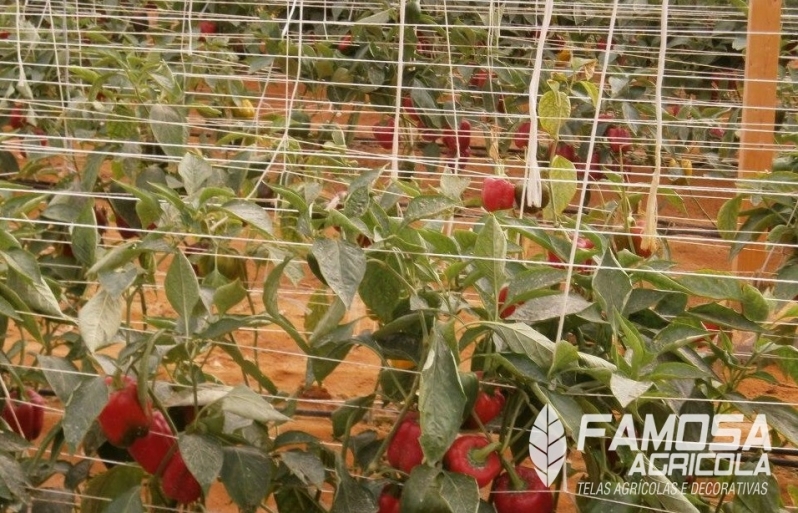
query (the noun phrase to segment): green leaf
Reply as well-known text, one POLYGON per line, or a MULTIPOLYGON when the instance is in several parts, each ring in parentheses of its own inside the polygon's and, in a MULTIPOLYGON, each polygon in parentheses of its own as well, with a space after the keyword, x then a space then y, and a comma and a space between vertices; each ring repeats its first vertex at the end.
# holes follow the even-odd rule
POLYGON ((719 232, 723 239, 728 240, 734 240, 736 234, 738 229, 738 221, 743 200, 742 196, 737 196, 724 203, 718 211, 717 218, 717 227, 719 232))
MULTIPOLYGON (((224 200, 228 200, 235 195, 234 191, 227 187, 215 186, 210 184, 203 187, 198 192, 197 198, 198 204, 204 207, 207 207, 224 200)), ((215 169, 211 177, 211 184, 216 182, 224 180, 227 176, 221 176, 221 171, 215 169)))
POLYGON ((221 206, 222 210, 247 223, 265 235, 269 236, 273 236, 273 225, 271 219, 263 208, 251 202, 237 199, 226 202, 221 206))
POLYGON ((555 390, 550 390, 548 386, 541 386, 541 383, 537 383, 533 387, 537 395, 553 408, 556 411, 558 418, 562 421, 567 435, 574 439, 578 439, 580 430, 582 416, 586 412, 574 396, 560 393, 555 390))
MULTIPOLYGON (((735 484, 739 484, 732 502, 732 512, 737 513, 755 513, 784 511, 780 494, 780 484, 774 475, 735 475, 735 484)), ((741 465, 741 469, 753 472, 755 467, 753 461, 741 465)))
POLYGON ((30 483, 26 474, 19 461, 9 457, 4 454, 0 454, 0 487, 9 492, 12 497, 25 500, 28 496, 28 490, 32 488, 32 484, 30 483))
POLYGON ((430 122, 432 128, 441 128, 442 122, 442 116, 439 114, 440 108, 435 97, 433 97, 430 89, 420 79, 414 79, 412 88, 410 94, 412 100, 419 113, 430 122))
POLYGON ((81 384, 80 372, 72 362, 62 357, 43 355, 41 354, 37 356, 38 364, 51 388, 62 403, 66 404, 71 394, 81 384))
POLYGON ((223 463, 220 475, 221 480, 231 499, 245 512, 255 511, 260 504, 265 498, 269 492, 273 468, 271 459, 255 447, 246 447, 226 446, 223 450, 223 463))
POLYGON ((596 302, 600 304, 615 329, 616 319, 614 312, 622 313, 633 289, 630 278, 621 267, 611 251, 605 251, 600 267, 593 276, 593 286, 596 302))
POLYGON ((741 292, 742 294, 742 312, 745 318, 754 322, 764 322, 769 318, 770 312, 770 308, 768 302, 757 288, 747 283, 743 283, 741 292))
POLYGON ((134 487, 114 498, 113 500, 108 506, 104 513, 133 513, 144 512, 144 509, 141 497, 141 486, 134 486, 134 487))
POLYGON ((633 289, 627 302, 624 312, 622 312, 623 316, 628 318, 631 315, 635 313, 641 312, 654 306, 664 299, 668 297, 669 293, 661 290, 654 290, 646 288, 637 288, 633 289))
POLYGON ((458 434, 466 401, 466 396, 460 381, 455 354, 446 341, 444 330, 451 329, 450 325, 435 324, 431 333, 430 350, 421 372, 419 398, 420 422, 422 430, 420 441, 427 462, 433 465, 439 462, 458 434))
POLYGON ((121 297, 128 288, 132 286, 138 276, 138 270, 134 265, 129 265, 123 270, 104 272, 100 273, 97 277, 99 283, 102 289, 106 291, 110 295, 114 297, 121 297))
POLYGON ((71 451, 75 452, 82 442, 84 437, 108 401, 108 388, 101 376, 83 380, 78 387, 74 389, 65 406, 65 411, 62 426, 65 440, 71 451))
POLYGON ((477 513, 479 506, 479 490, 475 480, 471 477, 464 474, 449 472, 424 465, 419 465, 413 469, 403 489, 400 513, 477 513))
POLYGON ((638 381, 630 379, 619 374, 613 374, 610 380, 610 389, 614 396, 618 401, 620 405, 624 408, 637 399, 641 397, 644 393, 650 389, 653 383, 649 381, 638 381))
POLYGON ((91 152, 86 156, 84 165, 81 173, 80 190, 86 191, 90 191, 94 189, 98 177, 102 166, 105 160, 109 158, 109 156, 106 152, 108 148, 101 145, 100 147, 95 147, 95 151, 91 152))
POLYGON ((567 316, 580 313, 594 305, 577 293, 556 293, 530 299, 519 306, 509 319, 533 323, 557 318, 563 315, 567 316))
POLYGON ((311 251, 318 260, 320 271, 330 287, 348 308, 352 302, 365 273, 366 267, 366 260, 365 255, 360 247, 343 240, 323 239, 315 239, 311 251))
POLYGON ((182 179, 185 188, 188 195, 192 196, 202 188, 213 174, 213 170, 211 164, 203 156, 190 152, 186 152, 178 165, 178 173, 182 179))
POLYGON ((403 224, 406 225, 416 221, 430 219, 459 205, 460 201, 457 199, 441 195, 421 195, 410 200, 404 214, 403 224))
POLYGON ((302 195, 290 188, 284 187, 274 183, 270 183, 269 185, 275 193, 283 200, 288 202, 296 211, 305 212, 309 209, 308 203, 302 195))
POLYGON ((599 92, 598 86, 592 81, 583 80, 576 83, 576 85, 582 88, 589 97, 594 107, 597 107, 599 92))
POLYGON ((85 68, 78 66, 69 66, 69 72, 89 84, 93 84, 98 81, 101 77, 98 72, 94 70, 89 68, 85 68))
POLYGON ((13 319, 17 321, 22 321, 23 317, 19 315, 12 304, 0 295, 0 316, 4 316, 13 319))
POLYGON ((0 230, 0 251, 6 251, 13 248, 17 248, 18 249, 22 247, 18 240, 9 232, 5 230, 0 230))
POLYGON ((185 145, 187 144, 189 135, 189 124, 183 115, 182 115, 175 109, 167 105, 156 104, 151 107, 149 119, 150 127, 154 136, 156 141, 159 143, 165 154, 171 157, 182 157, 185 152, 185 145))
POLYGON ((493 214, 489 215, 478 234, 474 249, 474 264, 491 285, 491 297, 495 297, 505 280, 505 262, 507 251, 507 240, 504 232, 493 214))
POLYGON ((375 499, 372 493, 363 485, 359 483, 352 477, 341 458, 336 458, 336 474, 338 480, 332 506, 330 510, 331 513, 374 513, 377 507, 375 499))
POLYGON ((133 489, 139 490, 141 483, 145 476, 144 470, 137 466, 118 465, 95 476, 87 482, 85 492, 81 495, 82 499, 80 511, 84 513, 104 513, 110 502, 129 492, 133 489))
POLYGON ((99 235, 97 229, 95 215, 91 202, 87 202, 85 207, 81 211, 72 230, 71 237, 72 241, 71 244, 74 256, 79 262, 87 267, 93 265, 96 258, 96 251, 99 239, 99 235))
MULTIPOLYGON (((0 296, 10 304, 14 309, 17 315, 22 318, 21 324, 34 338, 38 342, 43 343, 44 340, 40 331, 38 321, 38 316, 29 312, 30 308, 14 290, 9 287, 4 283, 0 282, 0 296)), ((8 316, 14 318, 14 316, 8 316)))
POLYGON ((514 275, 512 280, 509 285, 510 295, 513 296, 520 292, 547 288, 551 288, 563 281, 565 274, 562 270, 545 267, 537 267, 528 269, 514 275))
POLYGON ((60 310, 59 303, 52 290, 43 278, 33 281, 27 279, 12 269, 9 269, 6 280, 7 285, 12 289, 16 291, 19 297, 27 306, 26 311, 39 312, 57 319, 67 320, 67 316, 60 310))
POLYGON ((170 304, 180 316, 187 328, 186 333, 189 334, 190 319, 195 308, 200 298, 200 289, 197 277, 191 264, 186 255, 179 251, 175 251, 172 261, 167 271, 164 283, 166 297, 170 304))
MULTIPOLYGON (((646 496, 647 501, 654 503, 655 508, 664 511, 684 513, 699 513, 699 509, 691 502, 689 498, 676 487, 673 484, 667 476, 662 473, 653 472, 646 476, 646 480, 650 482, 657 483, 655 489, 663 490, 664 492, 657 495, 650 495, 646 496)), ((650 468, 651 463, 646 454, 642 453, 640 457, 644 463, 645 468, 650 468)))
MULTIPOLYGON (((277 394, 278 390, 275 384, 263 373, 258 365, 250 359, 246 358, 238 346, 225 343, 221 343, 217 346, 229 355, 241 371, 247 375, 251 376, 257 383, 271 394, 277 394)), ((237 330, 247 324, 237 319, 221 319, 200 335, 204 338, 216 338, 220 337, 224 334, 237 330)))
POLYGON ((352 335, 352 329, 350 325, 342 325, 340 324, 347 313, 347 308, 339 298, 334 298, 325 308, 314 324, 312 332, 308 338, 308 342, 312 347, 317 348, 322 346, 330 342, 338 342, 344 339, 350 339, 352 335))
POLYGON ((224 460, 224 451, 217 441, 207 436, 182 433, 178 437, 178 442, 180 453, 188 469, 203 489, 207 490, 220 474, 224 460))
POLYGON ((551 162, 551 168, 549 172, 550 201, 544 210, 544 214, 548 219, 557 216, 563 213, 570 203, 577 191, 577 175, 575 165, 565 158, 559 155, 555 155, 551 162))
POLYGON ((353 331, 356 322, 346 324, 336 327, 319 338, 313 341, 312 350, 312 354, 314 357, 311 362, 313 376, 316 381, 321 382, 329 376, 342 362, 352 348, 354 340, 353 331))
POLYGON ((434 229, 428 229, 419 229, 418 233, 429 246, 431 252, 441 254, 454 256, 459 255, 459 249, 457 244, 451 236, 434 229))
POLYGON ((0 169, 3 169, 7 175, 16 175, 19 171, 19 165, 15 156, 10 151, 0 150, 0 169))
POLYGON ((749 320, 734 310, 717 303, 707 303, 692 308, 688 310, 689 314, 704 321, 721 326, 738 330, 758 333, 763 329, 756 323, 749 320))
POLYGON ((625 356, 625 360, 630 366, 630 373, 632 378, 637 379, 644 368, 657 356, 648 350, 644 343, 642 334, 632 322, 616 311, 615 325, 620 328, 621 339, 626 349, 625 356))
POLYGON ((790 484, 788 484, 787 487, 787 491, 793 505, 794 505, 798 504, 798 486, 790 484))
POLYGON ((579 353, 575 346, 571 343, 564 340, 559 340, 555 345, 551 366, 548 373, 549 378, 555 376, 558 371, 566 370, 579 361, 579 353))
POLYGON ((393 10, 391 9, 386 9, 369 15, 362 18, 358 21, 358 25, 363 25, 361 26, 370 25, 376 27, 380 27, 386 24, 390 21, 393 10))
POLYGON ((679 280, 679 284, 683 286, 692 294, 696 296, 720 300, 728 299, 737 300, 741 299, 741 291, 738 278, 728 273, 711 270, 701 270, 686 276, 679 280))
POLYGON ((42 276, 37 260, 32 254, 22 248, 10 248, 0 253, 5 260, 9 267, 6 280, 7 285, 18 294, 21 299, 31 308, 39 312, 63 319, 65 317, 53 292, 42 276))
POLYGON ((706 330, 686 323, 677 321, 671 323, 659 331, 655 337, 652 346, 653 351, 660 353, 667 351, 678 345, 682 345, 686 342, 692 341, 706 336, 706 330))
POLYGON ((310 484, 320 489, 324 484, 326 473, 324 464, 317 455, 307 452, 296 450, 285 451, 280 453, 280 457, 283 463, 290 469, 291 473, 298 477, 303 483, 310 484))
POLYGON ((244 385, 238 385, 230 391, 220 400, 224 411, 232 413, 242 417, 263 423, 276 422, 282 422, 290 419, 278 411, 260 395, 244 385))
MULTIPOLYGON (((142 187, 147 187, 147 191, 140 187, 138 188, 119 183, 118 186, 128 191, 136 197, 139 201, 133 203, 133 210, 130 221, 132 227, 141 228, 141 220, 138 214, 139 212, 138 204, 143 201, 149 204, 143 211, 154 214, 160 211, 160 202, 164 201, 172 206, 178 212, 186 212, 189 206, 183 199, 178 191, 173 186, 166 183, 165 177, 163 181, 149 181, 142 187)), ((115 181, 113 185, 118 185, 115 181)))
POLYGON ((785 403, 780 399, 770 396, 759 396, 752 400, 745 399, 739 396, 734 396, 728 400, 743 413, 751 419, 757 414, 765 414, 768 426, 776 431, 793 446, 798 445, 798 412, 792 404, 785 403))
POLYGON ((300 348, 304 353, 310 353, 311 349, 306 342, 304 337, 296 328, 288 318, 282 314, 278 301, 278 293, 285 284, 282 280, 285 269, 291 262, 290 258, 286 258, 267 274, 263 287, 262 299, 267 315, 284 330, 300 348))
POLYGON ((499 365, 505 368, 511 373, 521 378, 542 383, 549 383, 550 379, 541 368, 524 355, 512 353, 492 353, 489 357, 499 365))
POLYGON ((370 411, 376 397, 374 393, 366 396, 350 399, 333 411, 331 416, 333 431, 333 437, 337 439, 341 438, 358 422, 370 411))
POLYGON ((313 332, 328 312, 330 309, 330 304, 334 301, 341 303, 340 299, 329 294, 329 291, 324 288, 317 288, 307 300, 304 315, 304 326, 305 332, 313 332))
MULTIPOLYGON (((161 183, 151 181, 143 174, 137 178, 137 181, 142 181, 142 185, 138 187, 118 182, 113 182, 112 187, 120 189, 135 197, 138 201, 125 201, 117 200, 112 204, 115 212, 128 222, 132 228, 141 229, 142 226, 149 226, 156 223, 163 213, 163 210, 159 198, 153 193, 143 188, 144 187, 151 188, 152 183, 161 183), (121 203, 124 207, 118 206, 121 203)), ((158 173, 162 174, 162 171, 158 167, 158 173)))
POLYGON ((558 140, 560 130, 570 116, 571 112, 570 100, 567 94, 563 92, 550 90, 543 94, 540 99, 538 105, 538 114, 541 128, 553 138, 558 140))
POLYGON ((793 382, 798 382, 798 348, 791 345, 783 345, 781 346, 775 346, 768 352, 776 355, 775 361, 782 372, 786 374, 793 382))
POLYGON ((555 344, 542 334, 527 324, 519 323, 482 323, 498 334, 499 340, 494 340, 500 352, 508 348, 514 353, 525 354, 537 365, 543 369, 549 369, 552 363, 555 344))
MULTIPOLYGON (((76 222, 79 215, 89 202, 83 196, 71 194, 61 194, 53 196, 42 214, 45 218, 71 224, 76 222)), ((73 183, 67 190, 71 193, 75 193, 75 186, 73 183)))
POLYGON ((104 253, 91 267, 86 273, 90 275, 97 275, 98 273, 112 271, 122 267, 138 257, 144 250, 138 241, 131 241, 123 244, 115 246, 109 251, 104 253))
POLYGON ((798 294, 798 266, 792 265, 788 265, 779 269, 776 279, 776 283, 773 290, 773 295, 776 299, 787 300, 793 300, 798 294))
POLYGON ((124 302, 122 298, 112 296, 103 289, 99 289, 95 294, 78 312, 78 325, 81 336, 87 349, 92 353, 112 343, 121 325, 122 321, 124 302))
POLYGON ((689 364, 681 362, 665 362, 657 365, 646 377, 652 381, 663 380, 663 381, 679 379, 706 379, 708 376, 703 370, 689 364))
POLYGON ((247 290, 239 278, 234 281, 220 286, 213 292, 213 304, 216 306, 220 313, 225 313, 233 307, 243 301, 247 296, 247 290))
POLYGON ((300 486, 283 486, 277 488, 274 493, 274 498, 277 505, 277 512, 325 513, 327 509, 321 505, 316 497, 315 491, 306 487, 300 486))
POLYGON ((447 167, 441 175, 440 180, 440 188, 444 195, 450 198, 459 200, 470 184, 470 179, 460 175, 456 175, 447 167))
POLYGON ((359 294, 365 306, 375 314, 383 324, 389 322, 393 319, 394 310, 404 293, 405 285, 399 274, 400 270, 394 254, 386 252, 369 255, 364 276, 358 289, 359 294))
POLYGON ((291 262, 290 258, 286 258, 276 266, 268 274, 264 283, 262 298, 263 304, 266 311, 269 315, 276 317, 281 315, 277 299, 278 293, 282 284, 282 279, 285 268, 291 262))

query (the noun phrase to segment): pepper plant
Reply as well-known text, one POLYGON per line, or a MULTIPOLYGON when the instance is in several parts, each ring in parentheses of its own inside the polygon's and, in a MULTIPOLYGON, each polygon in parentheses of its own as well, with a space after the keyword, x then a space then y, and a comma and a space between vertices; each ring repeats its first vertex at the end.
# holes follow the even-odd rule
MULTIPOLYGON (((786 341, 794 316, 794 279, 791 260, 780 269, 781 284, 769 292, 713 271, 681 274, 667 252, 642 247, 639 220, 645 191, 628 180, 628 167, 652 164, 652 63, 628 50, 656 42, 631 30, 651 22, 632 18, 607 55, 610 77, 604 90, 597 86, 605 17, 571 10, 557 14, 547 48, 537 107, 544 205, 525 205, 521 175, 531 130, 528 95, 536 13, 494 13, 508 30, 496 32, 487 15, 466 9, 454 16, 435 1, 408 1, 403 12, 395 5, 291 11, 281 5, 151 2, 117 16, 116 4, 91 2, 73 6, 80 15, 49 19, 8 6, 0 14, 0 57, 21 65, 0 70, 5 89, 0 100, 0 161, 8 174, 0 201, 0 327, 5 388, 48 390, 51 427, 43 434, 16 429, 12 417, 2 434, 0 502, 12 511, 24 508, 33 489, 60 477, 83 511, 143 511, 154 506, 202 510, 209 495, 221 489, 240 510, 376 512, 384 503, 403 512, 504 512, 532 505, 545 511, 562 504, 572 483, 639 483, 628 471, 638 454, 594 441, 577 455, 582 415, 631 413, 639 430, 646 415, 767 413, 774 441, 798 444, 796 409, 770 396, 742 396, 739 386, 750 379, 776 383, 770 363, 774 355, 784 375, 795 381, 795 351, 786 341), (336 379, 335 368, 350 364, 354 348, 366 348, 381 364, 373 383, 330 413, 328 438, 298 428, 304 391, 336 379), (545 485, 532 467, 528 439, 544 412, 561 420, 570 470, 581 457, 585 469, 545 485), (268 330, 280 332, 308 362, 296 390, 281 386, 266 352, 268 330), (306 97, 271 106, 268 76, 300 81, 306 97), (241 378, 223 383, 208 362, 219 353, 235 363, 241 378), (142 410, 134 426, 112 414, 123 389, 128 412, 142 410), (350 107, 344 115, 307 109, 307 98, 350 107), (300 309, 282 293, 289 287, 313 289, 300 309), (745 335, 754 342, 746 360, 735 352, 735 341, 745 335), (350 315, 362 303, 372 328, 350 315), (598 118, 593 155, 586 141, 598 118), (390 415, 388 426, 374 421, 374 412, 390 415), (359 121, 377 114, 377 130, 359 121), (45 44, 62 45, 71 60, 45 44)), ((671 177, 658 192, 682 209, 679 187, 704 165, 721 174, 734 136, 735 107, 703 105, 720 86, 691 82, 672 86, 664 155, 671 177), (719 152, 694 153, 705 141, 720 141, 719 152)), ((791 170, 770 176, 726 205, 719 219, 722 234, 744 245, 748 233, 770 227, 771 242, 792 240, 791 170)), ((691 493, 611 493, 577 498, 579 510, 776 511, 782 500, 777 493, 714 498, 691 493)), ((696 49, 728 48, 728 41, 677 40, 693 56, 696 49)), ((680 486, 696 477, 676 473, 662 479, 680 486)), ((688 432, 687 439, 702 444, 701 432, 688 432)), ((731 475, 720 478, 730 484, 746 478, 731 475)), ((775 474, 764 479, 778 491, 775 474)))

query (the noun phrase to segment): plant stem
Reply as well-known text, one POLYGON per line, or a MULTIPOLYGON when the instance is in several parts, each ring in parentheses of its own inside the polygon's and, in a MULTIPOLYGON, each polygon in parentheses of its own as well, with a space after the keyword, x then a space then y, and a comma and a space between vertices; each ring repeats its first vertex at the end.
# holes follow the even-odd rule
POLYGON ((477 463, 481 464, 485 462, 490 454, 496 452, 502 445, 499 441, 494 441, 481 448, 477 448, 469 450, 469 459, 477 463))
POLYGON ((511 489, 515 491, 522 491, 527 489, 527 483, 519 476, 512 463, 508 462, 505 458, 500 456, 501 461, 503 466, 509 477, 511 482, 511 489))

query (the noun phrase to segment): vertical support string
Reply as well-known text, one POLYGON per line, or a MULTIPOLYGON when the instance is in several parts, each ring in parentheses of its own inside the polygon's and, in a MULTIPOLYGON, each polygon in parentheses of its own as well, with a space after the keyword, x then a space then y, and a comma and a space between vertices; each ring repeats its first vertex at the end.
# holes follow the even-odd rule
POLYGON ((403 89, 404 71, 404 64, 405 58, 404 54, 406 18, 405 14, 406 10, 407 0, 400 0, 398 13, 399 23, 397 66, 397 79, 394 107, 393 130, 393 137, 391 155, 391 180, 398 180, 399 176, 399 138, 400 134, 399 127, 403 89))
POLYGON ((655 149, 654 153, 655 163, 647 200, 645 216, 645 222, 640 245, 641 249, 653 252, 657 249, 657 238, 656 234, 658 211, 657 195, 660 182, 662 163, 663 129, 663 121, 662 114, 663 110, 662 91, 664 83, 668 36, 668 21, 669 5, 668 0, 662 0, 660 27, 660 40, 656 81, 655 100, 655 113, 656 117, 655 134, 655 149))
MULTIPOLYGON (((526 156, 524 180, 522 192, 522 197, 527 205, 540 207, 542 202, 542 184, 539 164, 537 160, 538 142, 538 127, 537 100, 541 75, 545 45, 552 18, 554 5, 553 0, 546 0, 544 7, 544 19, 539 31, 536 52, 528 94, 530 125, 526 156)), ((521 211, 523 216, 523 207, 521 211)))
POLYGON ((580 192, 579 205, 575 219, 575 225, 568 263, 566 267, 565 287, 562 299, 561 309, 558 321, 558 327, 555 340, 561 340, 563 336, 564 325, 567 309, 567 303, 570 292, 579 235, 581 231, 589 182, 591 160, 590 156, 594 153, 598 127, 607 76, 615 29, 617 22, 619 0, 614 0, 610 17, 606 45, 603 55, 601 73, 599 78, 598 93, 595 105, 595 109, 588 146, 587 157, 583 165, 584 167, 580 192))

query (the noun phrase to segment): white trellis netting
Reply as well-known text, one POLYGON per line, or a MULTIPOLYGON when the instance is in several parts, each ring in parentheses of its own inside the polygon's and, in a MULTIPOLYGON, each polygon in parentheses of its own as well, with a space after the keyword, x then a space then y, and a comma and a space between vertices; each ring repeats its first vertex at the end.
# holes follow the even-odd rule
MULTIPOLYGON (((42 435, 22 459, 39 464, 35 451, 69 454, 71 470, 40 474, 15 466, 15 478, 27 480, 0 497, 10 504, 35 487, 71 485, 87 510, 127 495, 98 485, 103 455, 96 453, 95 399, 87 390, 94 377, 122 369, 149 379, 158 406, 195 404, 189 393, 197 383, 248 387, 293 418, 356 407, 390 418, 414 408, 417 388, 422 401, 442 400, 431 391, 431 325, 410 334, 424 343, 410 349, 394 343, 413 329, 398 322, 415 311, 457 321, 452 360, 463 370, 484 370, 486 382, 510 393, 535 380, 509 364, 483 364, 494 351, 521 352, 495 324, 516 321, 612 363, 625 379, 648 386, 632 400, 666 394, 675 403, 754 412, 745 401, 761 394, 745 389, 738 399, 717 382, 740 386, 762 366, 786 382, 778 393, 784 469, 793 464, 795 354, 792 344, 798 281, 794 263, 796 140, 796 5, 784 2, 777 48, 746 48, 752 6, 722 2, 520 2, 476 1, 324 2, 78 1, 18 2, 0 7, 0 207, 2 271, 0 289, 5 390, 27 384, 49 392, 46 428, 63 418, 63 435, 42 435), (743 126, 743 89, 776 79, 772 127, 743 126), (740 170, 740 139, 758 130, 772 131, 773 166, 740 170), (718 372, 717 380, 675 375, 648 381, 654 363, 673 359, 702 373, 718 372), (745 78, 746 58, 777 59, 775 78, 745 78), (717 351, 684 343, 699 331, 669 336, 670 323, 708 332, 717 351), (487 178, 500 178, 512 184, 510 206, 491 208, 499 194, 487 178), (500 341, 486 352, 478 325, 500 341), (392 389, 394 374, 420 379, 392 389), (666 384, 699 378, 695 390, 666 384), (644 365, 634 357, 641 351, 652 357, 644 365)), ((327 453, 306 450, 322 473, 318 483, 302 473, 299 462, 254 438, 282 432, 273 423, 216 396, 204 419, 224 418, 225 427, 203 424, 213 442, 180 432, 180 449, 215 456, 187 460, 210 500, 220 494, 244 508, 253 496, 278 511, 301 508, 277 491, 289 474, 320 490, 317 505, 330 506, 353 492, 327 453), (275 482, 244 486, 225 457, 255 447, 275 482), (234 433, 241 419, 260 427, 234 433)), ((363 417, 338 414, 321 446, 356 459, 349 470, 373 492, 388 480, 400 488, 406 479, 356 465, 368 440, 350 431, 363 417)), ((550 369, 528 354, 565 396, 624 402, 617 388, 580 389, 554 361, 550 369)), ((587 507, 572 487, 562 484, 559 508, 587 507)), ((625 498, 655 510, 668 510, 654 498, 625 498)), ((428 440, 425 455, 436 465, 441 447, 428 440)), ((432 412, 421 407, 422 428, 431 425, 432 412)), ((372 418, 378 441, 390 431, 372 418)), ((436 380, 463 382, 439 368, 436 380)), ((508 433, 530 427, 514 417, 508 433)), ((10 445, 1 457, 13 459, 20 449, 10 445)), ((790 479, 777 472, 783 497, 790 479)), ((591 455, 578 470, 589 476, 591 455)), ((440 428, 444 440, 457 430, 440 428)))

